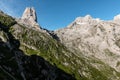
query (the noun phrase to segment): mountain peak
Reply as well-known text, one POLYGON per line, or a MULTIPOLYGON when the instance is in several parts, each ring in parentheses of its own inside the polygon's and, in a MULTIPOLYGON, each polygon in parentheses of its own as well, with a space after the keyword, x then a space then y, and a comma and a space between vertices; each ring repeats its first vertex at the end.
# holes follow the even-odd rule
POLYGON ((83 18, 88 19, 92 19, 91 15, 87 15, 83 18))
POLYGON ((85 20, 89 20, 94 19, 90 16, 92 15, 87 15, 83 17, 77 17, 76 20, 82 20, 80 19, 85 20))
POLYGON ((25 11, 23 13, 22 17, 19 19, 18 20, 16 19, 17 22, 26 26, 29 27, 39 30, 40 30, 40 26, 39 25, 37 22, 37 17, 35 9, 32 7, 26 7, 25 11))
POLYGON ((94 18, 90 15, 87 15, 83 17, 77 17, 73 23, 72 26, 73 24, 82 25, 91 25, 99 23, 101 20, 98 18, 94 18))
POLYGON ((22 16, 22 19, 27 19, 33 22, 37 22, 37 18, 35 9, 32 7, 27 7, 24 12, 22 16))

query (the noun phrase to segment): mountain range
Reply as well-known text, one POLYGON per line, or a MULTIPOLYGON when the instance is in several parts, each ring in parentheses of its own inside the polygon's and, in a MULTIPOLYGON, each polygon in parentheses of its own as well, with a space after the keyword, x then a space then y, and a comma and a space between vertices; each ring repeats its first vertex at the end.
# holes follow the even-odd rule
POLYGON ((21 18, 14 18, 8 15, 1 11, 0 12, 0 79, 3 80, 120 80, 120 22, 120 15, 115 16, 113 20, 105 21, 98 18, 92 18, 89 14, 84 17, 79 17, 77 18, 70 24, 67 27, 53 31, 47 30, 48 29, 43 29, 37 22, 37 16, 34 8, 27 7, 24 12, 21 18))

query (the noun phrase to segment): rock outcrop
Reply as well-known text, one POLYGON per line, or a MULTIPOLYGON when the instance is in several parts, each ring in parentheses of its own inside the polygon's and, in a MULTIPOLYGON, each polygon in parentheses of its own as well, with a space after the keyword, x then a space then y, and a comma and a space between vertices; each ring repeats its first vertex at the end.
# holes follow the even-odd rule
POLYGON ((31 21, 32 22, 37 22, 37 17, 35 9, 32 7, 33 8, 27 7, 24 12, 22 16, 22 19, 26 19, 31 21))
POLYGON ((37 22, 37 17, 35 9, 33 7, 31 8, 32 7, 27 7, 24 12, 21 18, 16 20, 18 21, 17 22, 24 25, 37 30, 40 30, 40 27, 38 23, 37 22))

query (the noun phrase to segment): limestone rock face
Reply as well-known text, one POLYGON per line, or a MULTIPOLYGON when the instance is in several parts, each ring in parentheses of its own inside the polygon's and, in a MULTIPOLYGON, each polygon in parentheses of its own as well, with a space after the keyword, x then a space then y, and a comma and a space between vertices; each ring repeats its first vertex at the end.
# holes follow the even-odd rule
POLYGON ((27 7, 24 12, 21 18, 22 19, 18 19, 17 22, 26 26, 33 28, 37 30, 40 30, 40 27, 38 23, 37 22, 37 17, 35 9, 33 7, 31 8, 32 7, 27 7))
POLYGON ((22 18, 23 19, 27 19, 31 21, 32 22, 37 22, 36 12, 34 8, 32 7, 33 8, 27 7, 24 12, 22 18))
POLYGON ((113 19, 115 20, 109 21, 104 21, 99 19, 95 19, 89 16, 81 17, 76 18, 72 23, 65 28, 55 31, 58 36, 63 44, 64 44, 72 51, 78 56, 82 53, 84 55, 89 57, 94 56, 94 57, 99 59, 109 65, 113 68, 120 72, 120 65, 117 64, 120 62, 120 24, 119 26, 120 19, 120 15, 117 16, 113 19), (78 51, 77 53, 74 51, 78 51))
POLYGON ((74 20, 76 21, 74 21, 69 25, 67 27, 71 28, 75 26, 76 25, 86 26, 89 25, 94 25, 100 22, 100 19, 98 18, 94 19, 89 15, 84 16, 86 17, 78 17, 74 20))

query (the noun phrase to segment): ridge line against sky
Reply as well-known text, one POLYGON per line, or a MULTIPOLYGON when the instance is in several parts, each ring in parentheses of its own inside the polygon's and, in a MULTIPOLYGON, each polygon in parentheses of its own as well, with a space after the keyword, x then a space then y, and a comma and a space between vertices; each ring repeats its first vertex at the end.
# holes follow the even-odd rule
POLYGON ((120 0, 114 0, 116 1, 110 0, 0 0, 0 9, 6 13, 14 17, 16 17, 20 18, 26 7, 34 7, 36 10, 38 19, 38 23, 44 28, 51 30, 55 30, 61 28, 62 28, 70 24, 75 18, 80 16, 84 16, 88 14, 95 18, 99 18, 103 20, 112 20, 115 15, 120 14, 120 0))

